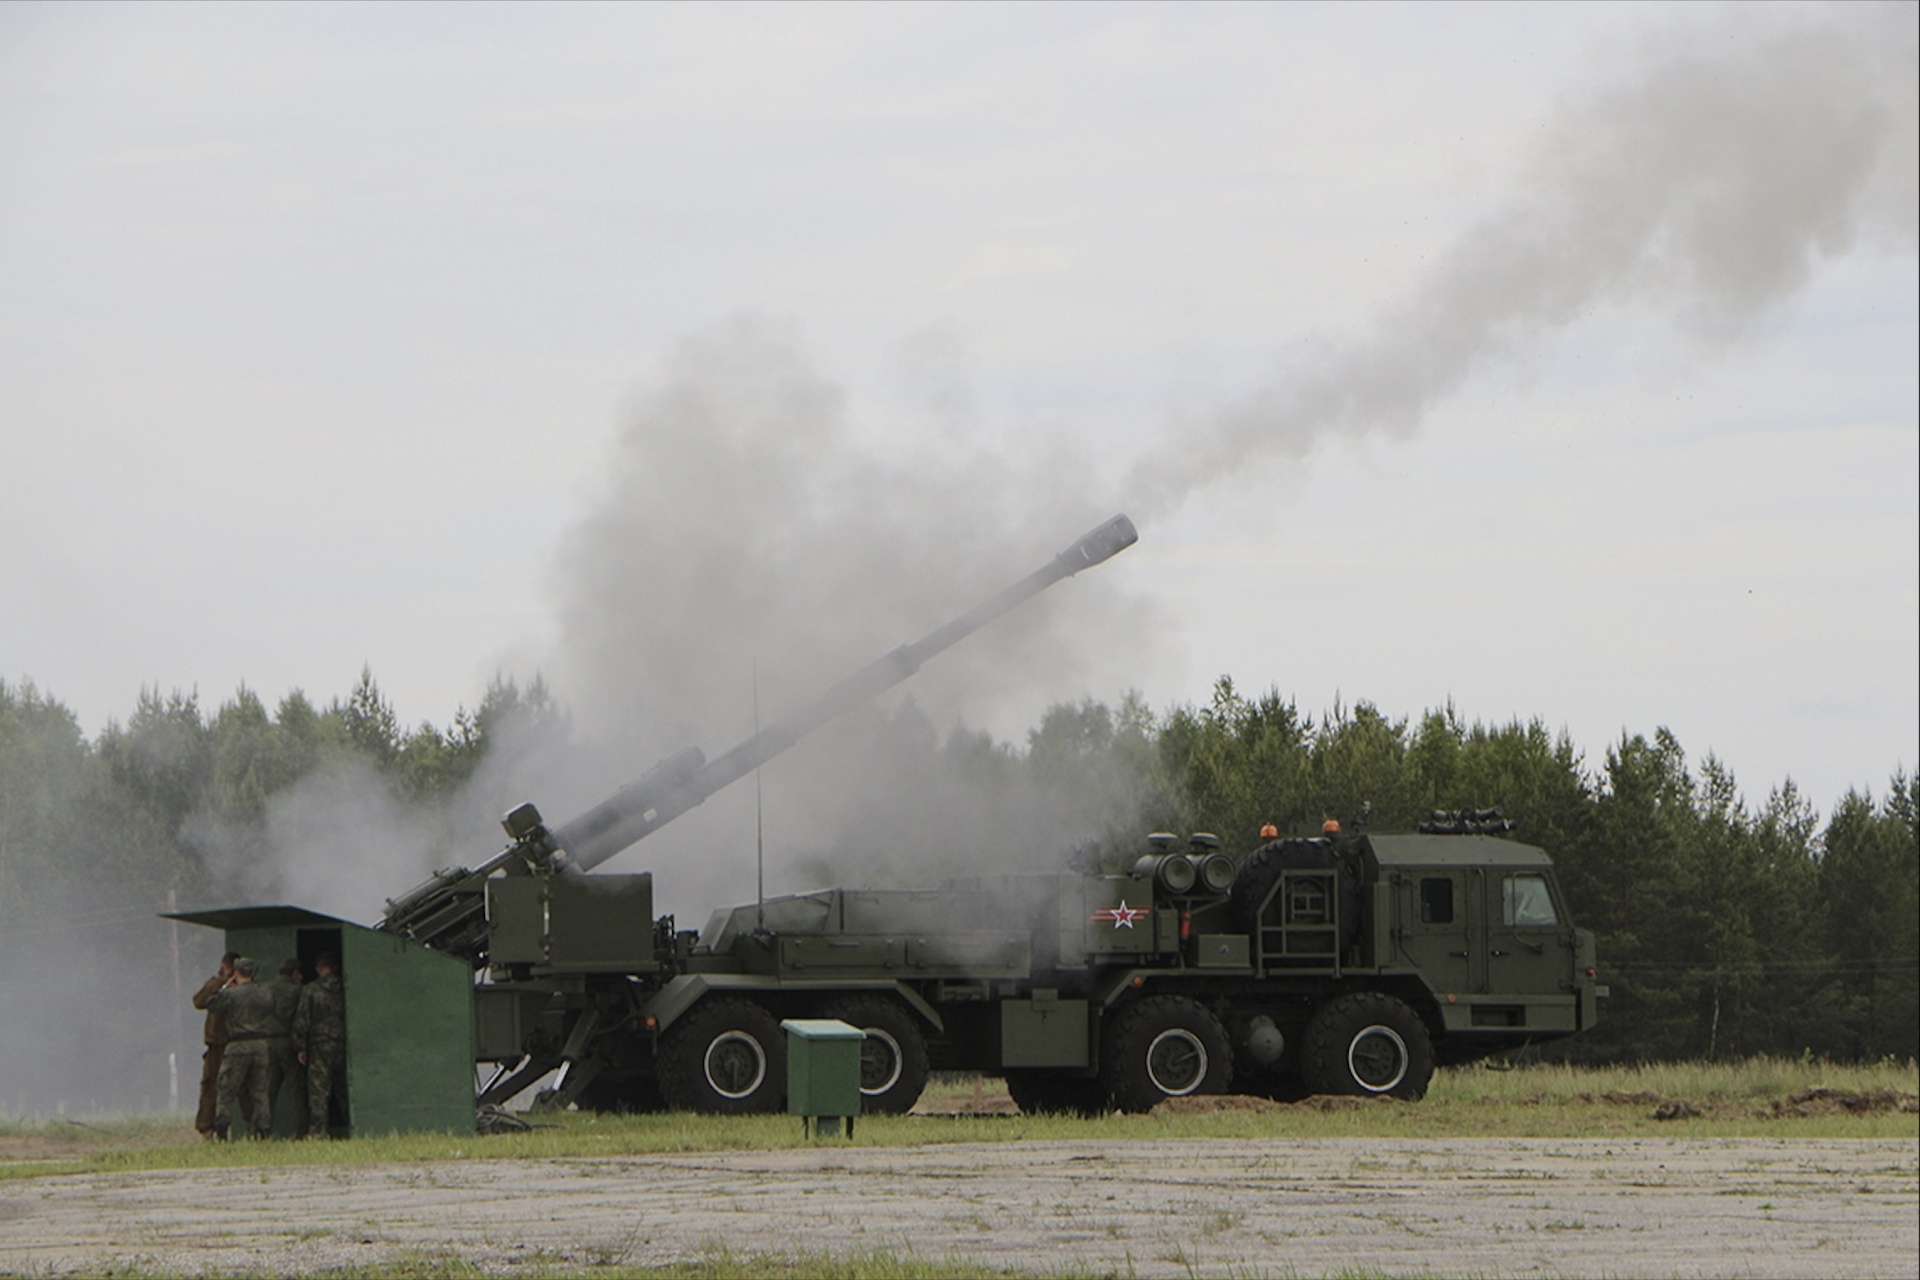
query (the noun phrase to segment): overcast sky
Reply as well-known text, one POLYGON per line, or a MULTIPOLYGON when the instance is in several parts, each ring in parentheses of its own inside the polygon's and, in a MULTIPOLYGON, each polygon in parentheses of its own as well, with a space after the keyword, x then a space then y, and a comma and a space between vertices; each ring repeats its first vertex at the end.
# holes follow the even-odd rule
POLYGON ((1308 714, 1366 699, 1396 719, 1450 702, 1468 722, 1540 717, 1598 762, 1618 735, 1670 726, 1694 758, 1718 754, 1754 803, 1791 776, 1819 809, 1920 757, 1920 404, 1916 403, 1915 6, 1312 5, 78 5, 0 5, 0 676, 64 700, 90 735, 131 710, 141 689, 343 696, 368 664, 404 721, 446 724, 498 674, 547 676, 592 734, 636 716, 716 752, 750 725, 750 662, 773 689, 801 691, 936 626, 1117 510, 1137 518, 1142 543, 1001 635, 918 690, 925 706, 1019 740, 1049 702, 1141 692, 1154 708, 1206 700, 1216 676, 1293 696, 1308 714))

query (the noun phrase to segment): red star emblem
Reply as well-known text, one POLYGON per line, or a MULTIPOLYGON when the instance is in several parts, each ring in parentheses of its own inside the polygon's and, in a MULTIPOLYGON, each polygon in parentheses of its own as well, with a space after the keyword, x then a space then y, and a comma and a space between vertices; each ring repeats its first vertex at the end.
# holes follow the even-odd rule
POLYGON ((1111 921, 1116 929, 1124 927, 1131 929, 1135 921, 1149 914, 1146 909, 1130 908, 1123 898, 1117 907, 1100 909, 1094 912, 1092 918, 1097 921, 1111 921))

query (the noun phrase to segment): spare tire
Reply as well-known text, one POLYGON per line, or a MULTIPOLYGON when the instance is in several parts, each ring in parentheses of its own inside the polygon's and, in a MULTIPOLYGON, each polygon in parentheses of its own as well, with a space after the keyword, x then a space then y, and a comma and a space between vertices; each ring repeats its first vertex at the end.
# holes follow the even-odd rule
MULTIPOLYGON (((1357 941, 1361 920, 1358 879, 1350 863, 1338 853, 1328 841, 1315 839, 1272 840, 1249 856, 1230 889, 1227 908, 1228 921, 1235 930, 1252 933, 1262 923, 1261 910, 1285 870, 1334 870, 1337 874, 1338 912, 1340 927, 1337 950, 1344 952, 1357 941)), ((1276 913, 1269 908, 1270 923, 1280 923, 1276 913)))

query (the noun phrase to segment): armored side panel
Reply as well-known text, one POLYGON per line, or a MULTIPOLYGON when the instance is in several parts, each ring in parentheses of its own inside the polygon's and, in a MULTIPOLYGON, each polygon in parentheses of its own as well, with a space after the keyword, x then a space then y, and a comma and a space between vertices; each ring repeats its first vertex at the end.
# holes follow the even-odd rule
POLYGON ((653 952, 651 873, 624 875, 502 877, 486 884, 487 917, 492 939, 490 962, 496 966, 528 966, 534 973, 653 973, 659 968, 653 952))
POLYGON ((1111 961, 1128 956, 1170 954, 1178 949, 1178 913, 1170 907, 1157 906, 1152 880, 1139 876, 1085 878, 1081 885, 1080 946, 1069 949, 1092 961, 1111 961))
POLYGON ((519 1061, 525 1054, 525 1047, 551 997, 551 991, 520 986, 487 984, 473 987, 474 1057, 477 1062, 511 1063, 519 1061))
POLYGON ((1090 1028, 1089 1005, 1085 999, 1060 999, 1057 990, 1035 990, 1029 1000, 1005 999, 1000 1004, 1001 1065, 1013 1068, 1075 1068, 1087 1066, 1090 1060, 1090 1028))
POLYGON ((727 962, 746 972, 776 973, 792 977, 870 977, 878 979, 1025 978, 1031 971, 1033 942, 1030 930, 1010 928, 1005 899, 980 890, 953 888, 938 890, 822 890, 727 908, 715 913, 701 934, 695 957, 696 967, 727 962))

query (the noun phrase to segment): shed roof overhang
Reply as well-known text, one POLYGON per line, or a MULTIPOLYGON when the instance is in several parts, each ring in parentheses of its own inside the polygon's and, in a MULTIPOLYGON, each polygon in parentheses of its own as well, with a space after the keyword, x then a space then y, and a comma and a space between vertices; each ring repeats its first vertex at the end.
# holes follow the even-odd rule
POLYGON ((228 931, 245 929, 293 926, 323 926, 358 925, 354 922, 289 904, 263 904, 212 908, 166 913, 161 917, 228 931))

